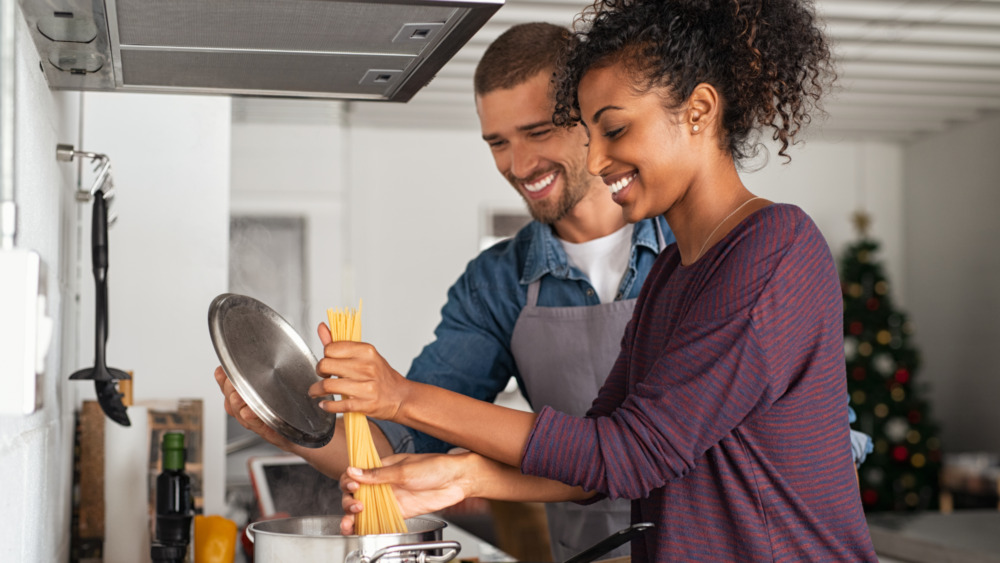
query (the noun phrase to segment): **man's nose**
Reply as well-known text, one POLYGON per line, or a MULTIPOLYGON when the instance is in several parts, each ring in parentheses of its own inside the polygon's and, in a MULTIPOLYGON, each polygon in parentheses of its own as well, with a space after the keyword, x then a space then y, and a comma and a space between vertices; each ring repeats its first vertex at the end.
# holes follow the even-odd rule
POLYGON ((536 170, 538 166, 539 159, 537 153, 529 147, 521 146, 515 143, 511 147, 511 173, 516 177, 522 179, 530 179, 536 170))

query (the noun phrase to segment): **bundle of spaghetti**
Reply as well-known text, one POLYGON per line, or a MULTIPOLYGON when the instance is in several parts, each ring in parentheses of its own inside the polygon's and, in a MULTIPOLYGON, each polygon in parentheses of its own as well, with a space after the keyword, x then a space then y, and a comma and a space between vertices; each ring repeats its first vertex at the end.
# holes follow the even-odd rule
MULTIPOLYGON (((397 533, 406 533, 407 529, 398 503, 390 486, 383 484, 377 485, 361 485, 355 496, 363 504, 364 510, 355 517, 355 532, 359 535, 397 533)), ((349 412, 343 415, 346 433, 349 462, 351 466, 366 469, 381 467, 382 463, 374 444, 367 418, 363 413, 349 412)), ((361 341, 361 302, 357 311, 349 310, 345 311, 328 309, 327 312, 331 336, 334 341, 361 341)))

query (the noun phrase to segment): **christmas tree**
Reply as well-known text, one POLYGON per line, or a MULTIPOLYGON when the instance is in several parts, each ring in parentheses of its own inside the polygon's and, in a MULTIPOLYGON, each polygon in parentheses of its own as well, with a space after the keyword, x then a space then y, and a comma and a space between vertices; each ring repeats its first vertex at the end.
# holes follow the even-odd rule
POLYGON ((911 329, 905 313, 894 308, 890 295, 890 286, 879 262, 874 258, 879 244, 867 237, 868 215, 858 211, 854 219, 861 237, 846 249, 839 266, 844 303, 845 354, 850 402, 858 417, 853 428, 871 436, 874 442, 874 450, 860 467, 859 475, 862 500, 866 511, 935 509, 938 499, 938 475, 942 454, 938 428, 931 417, 926 399, 927 389, 916 382, 920 354, 910 343, 911 329))

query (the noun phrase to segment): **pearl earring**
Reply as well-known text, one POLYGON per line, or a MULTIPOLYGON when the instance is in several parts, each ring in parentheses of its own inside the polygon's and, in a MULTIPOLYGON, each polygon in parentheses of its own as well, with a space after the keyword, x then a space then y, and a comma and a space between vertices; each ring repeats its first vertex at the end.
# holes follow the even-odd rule
POLYGON ((693 133, 694 132, 698 132, 700 128, 699 125, 695 124, 692 128, 693 133))

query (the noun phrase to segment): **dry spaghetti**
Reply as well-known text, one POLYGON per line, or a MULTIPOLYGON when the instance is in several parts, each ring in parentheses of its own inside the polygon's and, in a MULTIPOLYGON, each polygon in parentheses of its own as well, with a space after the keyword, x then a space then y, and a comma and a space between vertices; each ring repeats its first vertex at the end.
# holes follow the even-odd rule
MULTIPOLYGON (((361 485, 355 496, 363 504, 364 510, 355 517, 355 533, 359 535, 394 533, 406 533, 407 529, 398 503, 389 485, 361 485)), ((364 414, 354 412, 344 413, 343 420, 346 432, 349 462, 351 466, 366 469, 381 467, 382 463, 374 444, 367 418, 364 414)), ((357 311, 351 310, 344 311, 328 309, 327 313, 332 339, 336 341, 361 341, 361 302, 357 311)))

